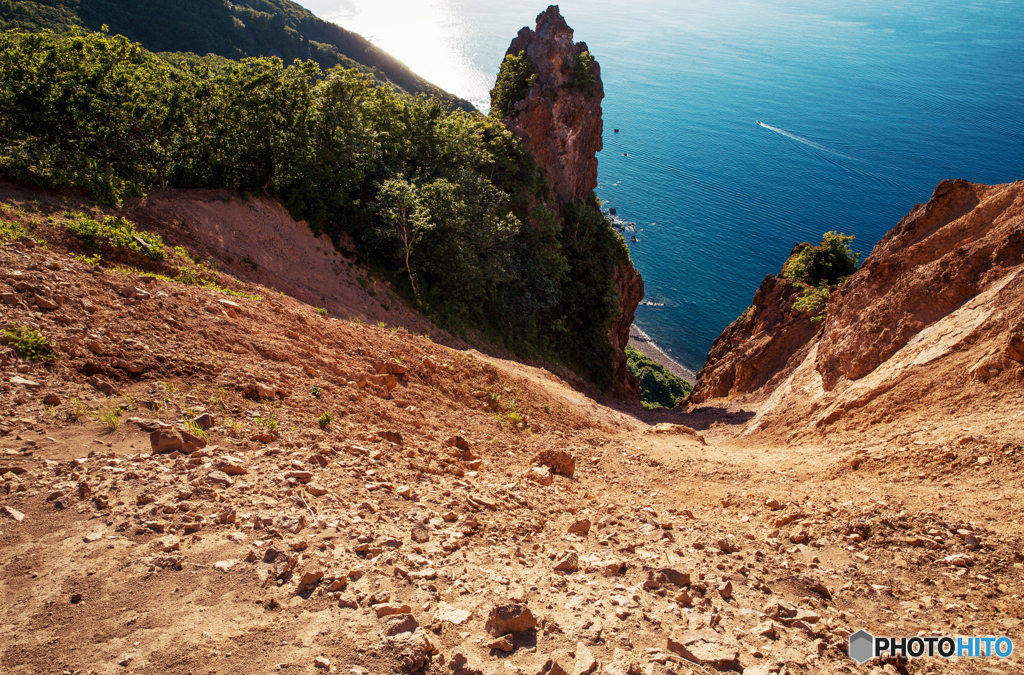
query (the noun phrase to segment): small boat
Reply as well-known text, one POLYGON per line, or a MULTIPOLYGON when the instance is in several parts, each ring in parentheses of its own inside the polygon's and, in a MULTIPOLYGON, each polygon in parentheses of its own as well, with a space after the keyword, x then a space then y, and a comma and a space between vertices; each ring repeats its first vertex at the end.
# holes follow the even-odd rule
POLYGON ((630 241, 634 243, 638 241, 635 235, 632 235, 630 239, 632 240, 630 241))
POLYGON ((619 133, 619 129, 617 128, 615 128, 614 131, 614 133, 619 133))
POLYGON ((756 124, 761 125, 761 123, 758 119, 756 122, 756 124))
POLYGON ((628 153, 623 153, 624 158, 625 157, 628 157, 629 156, 628 153))

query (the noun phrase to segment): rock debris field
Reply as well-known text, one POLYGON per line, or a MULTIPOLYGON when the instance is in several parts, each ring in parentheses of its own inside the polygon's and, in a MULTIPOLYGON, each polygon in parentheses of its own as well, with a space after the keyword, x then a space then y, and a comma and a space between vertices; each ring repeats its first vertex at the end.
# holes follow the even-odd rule
POLYGON ((323 316, 314 307, 250 284, 242 296, 76 260, 59 247, 22 239, 0 248, 2 323, 39 330, 60 357, 53 361, 26 360, 5 337, 0 388, 0 670, 6 673, 192 673, 469 673, 543 675, 710 673, 1020 673, 1018 658, 892 660, 859 666, 845 655, 848 635, 863 627, 877 635, 1008 635, 1020 639, 1023 551, 1019 520, 1020 446, 982 430, 937 442, 926 459, 903 451, 906 442, 869 434, 837 444, 822 436, 797 445, 735 434, 733 419, 747 419, 741 405, 660 413, 658 418, 588 400, 549 372, 443 346, 403 329, 323 316))

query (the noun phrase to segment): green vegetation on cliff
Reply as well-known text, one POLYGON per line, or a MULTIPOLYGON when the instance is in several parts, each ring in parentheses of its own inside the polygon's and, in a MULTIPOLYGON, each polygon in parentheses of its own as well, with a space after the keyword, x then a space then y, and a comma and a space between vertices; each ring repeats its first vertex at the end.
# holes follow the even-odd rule
POLYGON ((506 55, 499 69, 494 88, 491 93, 491 103, 490 116, 496 120, 509 115, 513 110, 515 103, 527 97, 537 79, 533 62, 524 50, 515 55, 511 54, 506 55))
POLYGON ((692 391, 693 386, 651 359, 632 346, 627 345, 625 349, 628 370, 639 379, 641 401, 645 408, 651 409, 663 407, 670 408, 675 406, 692 391))
MULTIPOLYGON (((0 30, 16 29, 27 32, 47 30, 63 33, 77 27, 99 32, 105 24, 111 34, 123 35, 153 52, 190 52, 200 56, 213 55, 236 60, 248 57, 277 56, 288 64, 297 59, 314 61, 323 69, 339 66, 370 72, 409 93, 431 93, 435 87, 362 36, 320 19, 292 0, 87 0, 0 0, 0 30)), ((458 104, 468 110, 473 108, 466 101, 457 100, 458 104)))
POLYGON ((65 34, 0 33, 0 175, 40 185, 82 189, 99 201, 115 204, 155 187, 224 188, 279 198, 296 218, 337 239, 345 231, 353 236, 365 261, 376 267, 425 312, 447 329, 475 329, 519 354, 535 354, 567 364, 602 385, 610 381, 614 357, 605 335, 619 307, 612 271, 629 259, 626 246, 591 202, 553 209, 546 180, 522 144, 499 122, 431 98, 402 96, 354 69, 333 68, 325 73, 311 61, 286 66, 277 57, 213 63, 185 58, 171 65, 126 38, 72 29, 65 34))
POLYGON ((782 276, 805 286, 805 289, 793 304, 794 309, 811 313, 811 321, 816 323, 825 319, 832 290, 840 286, 857 270, 860 254, 854 253, 851 247, 854 237, 839 232, 831 231, 825 233, 819 246, 814 246, 806 242, 797 245, 782 269, 782 276))

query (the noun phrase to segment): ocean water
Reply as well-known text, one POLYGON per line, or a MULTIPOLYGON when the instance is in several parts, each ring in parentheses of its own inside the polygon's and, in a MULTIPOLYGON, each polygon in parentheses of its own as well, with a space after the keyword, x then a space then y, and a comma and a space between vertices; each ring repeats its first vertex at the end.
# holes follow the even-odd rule
MULTIPOLYGON (((601 64, 604 83, 604 150, 599 156, 599 197, 623 219, 637 224, 630 254, 645 280, 648 305, 637 309, 636 324, 683 366, 699 371, 713 339, 746 308, 764 275, 777 273, 796 242, 817 242, 824 231, 837 230, 856 236, 855 249, 865 254, 917 203, 927 202, 936 183, 949 177, 994 184, 1024 179, 1024 0, 849 1, 844 3, 817 1, 572 0, 559 3, 563 15, 601 64)), ((490 88, 509 41, 547 5, 514 0, 298 0, 316 14, 366 36, 430 80, 486 110, 490 88)))

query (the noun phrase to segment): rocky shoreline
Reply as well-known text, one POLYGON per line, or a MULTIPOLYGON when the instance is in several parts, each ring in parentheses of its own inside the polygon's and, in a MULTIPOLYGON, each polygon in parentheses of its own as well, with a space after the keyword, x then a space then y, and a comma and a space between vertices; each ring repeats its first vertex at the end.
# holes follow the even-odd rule
POLYGON ((696 383, 696 374, 672 359, 651 339, 649 335, 633 324, 630 328, 628 344, 692 385, 696 383))

